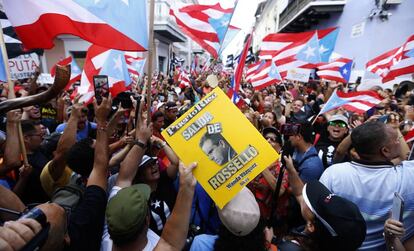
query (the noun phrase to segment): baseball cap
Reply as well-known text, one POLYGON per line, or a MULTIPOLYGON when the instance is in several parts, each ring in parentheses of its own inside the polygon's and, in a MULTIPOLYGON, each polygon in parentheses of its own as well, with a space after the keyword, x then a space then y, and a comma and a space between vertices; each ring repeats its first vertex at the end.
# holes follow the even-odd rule
POLYGON ((218 208, 218 214, 220 219, 225 227, 233 234, 237 236, 246 236, 255 229, 258 224, 260 217, 260 210, 258 205, 254 196, 250 190, 244 187, 232 200, 221 209, 218 208))
POLYGON ((343 115, 339 114, 338 114, 331 116, 328 121, 328 122, 339 121, 344 122, 348 127, 348 118, 343 115))
POLYGON ((262 134, 264 136, 268 134, 268 133, 272 133, 276 135, 276 140, 279 144, 283 144, 282 137, 279 131, 274 127, 267 127, 263 129, 262 134))
POLYGON ((335 247, 339 247, 343 250, 355 250, 360 247, 364 240, 366 235, 366 223, 362 216, 358 207, 352 202, 346 199, 331 193, 323 184, 316 180, 307 183, 303 188, 302 194, 306 204, 327 230, 328 236, 324 236, 325 240, 335 247))
POLYGON ((133 239, 145 223, 145 219, 148 212, 148 201, 150 197, 151 190, 149 186, 145 184, 137 184, 135 185, 121 189, 114 197, 109 200, 106 210, 106 215, 109 233, 112 239, 117 240, 128 240, 133 239))
POLYGON ((165 110, 179 109, 178 108, 178 107, 176 103, 171 101, 170 101, 166 103, 165 106, 165 110))
POLYGON ((157 157, 153 157, 146 155, 145 154, 142 158, 141 163, 140 161, 139 168, 140 168, 147 165, 148 164, 152 163, 157 161, 158 159, 157 157))

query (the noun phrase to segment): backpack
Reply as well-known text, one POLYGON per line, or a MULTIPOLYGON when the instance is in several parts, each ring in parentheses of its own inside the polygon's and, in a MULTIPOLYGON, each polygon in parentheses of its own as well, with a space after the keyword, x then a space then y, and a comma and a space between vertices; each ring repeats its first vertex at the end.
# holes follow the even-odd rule
POLYGON ((77 175, 72 175, 71 179, 68 185, 61 187, 57 188, 53 194, 51 200, 51 202, 56 203, 61 206, 69 213, 75 210, 82 200, 85 189, 85 187, 82 183, 82 182, 81 178, 77 175))

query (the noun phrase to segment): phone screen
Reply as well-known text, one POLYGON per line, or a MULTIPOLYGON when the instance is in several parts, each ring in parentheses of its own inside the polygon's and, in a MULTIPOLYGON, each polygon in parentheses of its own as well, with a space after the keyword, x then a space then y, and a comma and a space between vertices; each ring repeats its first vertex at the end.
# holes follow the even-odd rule
POLYGON ((392 219, 402 222, 403 218, 404 202, 403 198, 397 193, 395 192, 394 194, 392 210, 392 219))
POLYGON ((103 97, 106 97, 106 99, 109 95, 109 91, 108 76, 104 75, 97 75, 93 76, 93 77, 95 93, 95 97, 97 101, 97 102, 99 105, 102 101, 103 97))

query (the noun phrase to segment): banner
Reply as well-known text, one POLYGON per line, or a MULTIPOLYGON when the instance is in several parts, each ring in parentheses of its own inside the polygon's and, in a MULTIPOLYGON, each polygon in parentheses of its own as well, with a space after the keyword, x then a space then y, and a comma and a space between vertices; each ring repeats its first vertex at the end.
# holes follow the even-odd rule
POLYGON ((29 54, 24 54, 19 56, 15 58, 9 59, 8 61, 11 74, 11 79, 14 80, 29 78, 35 73, 36 67, 38 67, 40 62, 39 63, 39 58, 37 54, 33 53, 29 54))
POLYGON ((288 70, 287 74, 286 79, 291 80, 303 82, 308 82, 309 80, 310 75, 311 71, 310 69, 294 68, 296 69, 292 69, 288 70))
POLYGON ((193 162, 197 162, 198 166, 194 171, 194 175, 200 184, 214 201, 219 208, 223 208, 236 194, 267 167, 280 157, 277 153, 225 94, 220 88, 216 88, 161 133, 162 135, 186 166, 193 162))

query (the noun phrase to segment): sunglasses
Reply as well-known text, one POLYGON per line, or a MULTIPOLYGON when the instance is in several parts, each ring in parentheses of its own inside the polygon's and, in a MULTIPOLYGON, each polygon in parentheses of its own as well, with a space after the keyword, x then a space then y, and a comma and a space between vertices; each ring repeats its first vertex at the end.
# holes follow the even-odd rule
POLYGON ((345 128, 347 125, 343 122, 332 121, 331 123, 330 121, 328 125, 331 126, 335 126, 333 127, 339 126, 337 127, 345 128))

